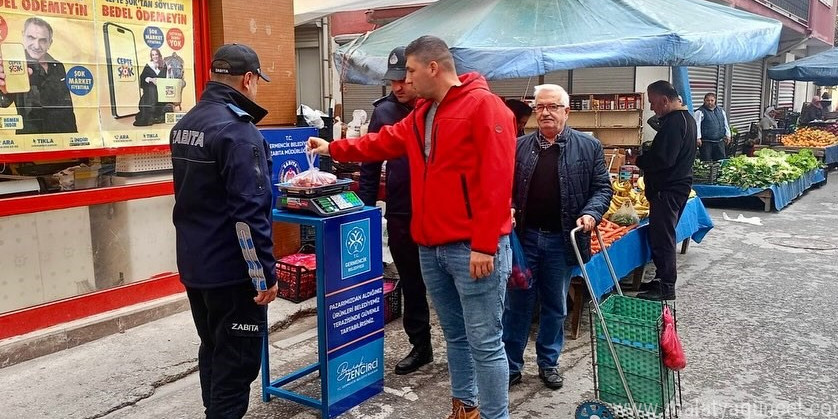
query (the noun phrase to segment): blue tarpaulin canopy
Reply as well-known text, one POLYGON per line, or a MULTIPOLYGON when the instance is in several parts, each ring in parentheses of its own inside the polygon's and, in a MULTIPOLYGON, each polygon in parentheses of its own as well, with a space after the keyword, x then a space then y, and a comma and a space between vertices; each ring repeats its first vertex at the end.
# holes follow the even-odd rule
POLYGON ((791 62, 775 66, 767 71, 769 77, 776 80, 787 80, 810 81, 822 86, 831 86, 838 85, 838 48, 832 48, 832 49, 791 62))
POLYGON ((535 76, 555 71, 591 67, 650 65, 668 66, 711 65, 753 61, 776 52, 782 26, 778 21, 703 0, 442 0, 358 38, 336 50, 335 60, 344 82, 379 85, 386 70, 388 53, 396 46, 405 45, 422 35, 431 34, 444 39, 454 55, 459 72, 478 71, 490 80, 535 76))

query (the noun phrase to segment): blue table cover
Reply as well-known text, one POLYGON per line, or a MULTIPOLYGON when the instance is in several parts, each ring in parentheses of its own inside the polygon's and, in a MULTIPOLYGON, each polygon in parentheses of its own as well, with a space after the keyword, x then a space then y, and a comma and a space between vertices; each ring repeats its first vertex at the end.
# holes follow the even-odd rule
POLYGON ((826 180, 826 175, 824 169, 816 169, 806 173, 796 180, 772 185, 767 188, 740 188, 735 186, 719 185, 693 184, 693 188, 699 197, 704 198, 723 198, 742 197, 754 195, 768 189, 772 190, 772 195, 774 206, 778 211, 785 207, 793 200, 801 195, 814 184, 820 183, 826 180))
MULTIPOLYGON (((648 220, 644 219, 640 225, 613 243, 607 250, 618 278, 626 276, 636 268, 644 265, 651 260, 651 251, 648 242, 648 220)), ((676 243, 689 238, 698 243, 702 241, 704 237, 714 225, 710 216, 699 197, 688 200, 683 213, 676 227, 676 243)), ((613 288, 613 283, 607 265, 601 252, 594 255, 589 262, 585 265, 594 290, 599 298, 613 288)), ((581 270, 577 265, 572 272, 572 276, 581 276, 581 270)))
POLYGON ((829 164, 838 163, 838 144, 827 147, 824 148, 824 163, 829 164))

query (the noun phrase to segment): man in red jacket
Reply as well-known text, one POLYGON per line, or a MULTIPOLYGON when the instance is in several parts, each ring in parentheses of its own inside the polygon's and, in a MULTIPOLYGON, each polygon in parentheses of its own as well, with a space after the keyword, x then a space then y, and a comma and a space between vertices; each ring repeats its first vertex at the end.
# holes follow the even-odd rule
POLYGON ((329 143, 315 136, 309 139, 308 148, 319 154, 330 155, 339 161, 379 161, 407 155, 411 173, 412 220, 410 232, 420 248, 420 261, 424 280, 437 312, 447 343, 448 366, 452 388, 452 418, 508 418, 508 368, 502 337, 501 319, 507 279, 511 269, 511 254, 508 237, 511 227, 510 209, 516 133, 513 115, 499 98, 489 91, 486 80, 475 72, 457 77, 453 58, 444 41, 432 36, 421 36, 406 47, 406 83, 412 84, 420 98, 412 112, 398 123, 357 139, 344 139, 329 143))

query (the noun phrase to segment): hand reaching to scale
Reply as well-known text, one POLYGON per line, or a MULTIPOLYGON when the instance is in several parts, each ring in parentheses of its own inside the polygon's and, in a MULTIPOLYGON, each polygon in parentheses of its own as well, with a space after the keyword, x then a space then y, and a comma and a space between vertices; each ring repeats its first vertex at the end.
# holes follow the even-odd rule
POLYGON ((309 137, 306 147, 306 151, 308 152, 325 156, 329 156, 329 143, 325 140, 321 138, 317 137, 309 137))
POLYGON ((324 140, 317 137, 310 137, 306 146, 306 157, 308 164, 308 169, 298 174, 287 182, 295 186, 308 188, 329 185, 336 183, 337 179, 335 175, 324 171, 320 171, 314 162, 317 154, 323 154, 323 149, 328 154, 328 143, 324 140), (316 145, 314 147, 310 146, 313 141, 316 145), (316 140, 323 141, 321 144, 316 140))

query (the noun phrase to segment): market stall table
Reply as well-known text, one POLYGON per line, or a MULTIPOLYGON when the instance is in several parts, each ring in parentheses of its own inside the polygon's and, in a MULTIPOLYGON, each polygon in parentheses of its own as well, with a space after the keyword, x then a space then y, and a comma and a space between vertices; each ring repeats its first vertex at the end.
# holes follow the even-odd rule
MULTIPOLYGON (((617 277, 621 278, 629 274, 637 268, 643 266, 651 260, 651 251, 648 241, 648 219, 644 219, 637 228, 632 230, 615 242, 607 250, 617 277)), ((686 244, 691 239, 696 242, 701 242, 706 234, 714 226, 711 218, 700 198, 696 197, 688 200, 687 204, 676 228, 676 242, 685 242, 682 246, 682 254, 686 249, 686 244)), ((602 253, 596 253, 585 265, 598 298, 610 291, 613 285, 608 268, 602 253)), ((582 300, 585 292, 583 283, 577 280, 581 275, 581 268, 575 267, 571 274, 574 279, 571 284, 570 296, 573 303, 571 315, 570 338, 577 339, 582 310, 582 300)))
POLYGON ((810 187, 826 182, 826 175, 824 169, 816 169, 806 173, 796 180, 772 185, 765 188, 741 188, 736 186, 720 185, 694 184, 693 188, 700 197, 705 199, 718 198, 755 197, 763 201, 766 213, 772 210, 772 202, 775 209, 779 211, 805 192, 810 187))

